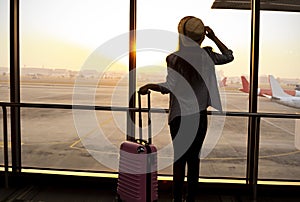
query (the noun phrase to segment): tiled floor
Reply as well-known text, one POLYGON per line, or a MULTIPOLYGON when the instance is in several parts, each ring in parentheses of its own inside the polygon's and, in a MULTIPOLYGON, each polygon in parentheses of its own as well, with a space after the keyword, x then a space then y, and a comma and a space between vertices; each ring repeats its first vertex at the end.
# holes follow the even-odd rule
MULTIPOLYGON (((86 187, 82 184, 68 187, 64 187, 59 185, 55 187, 51 186, 35 186, 29 185, 24 187, 14 188, 0 188, 0 201, 3 202, 66 202, 112 202, 117 201, 115 191, 108 188, 99 188, 87 186, 86 187)), ((237 194, 233 195, 219 194, 204 194, 199 194, 197 201, 210 202, 246 202, 255 201, 250 199, 249 196, 241 195, 237 194)), ((300 202, 300 197, 276 196, 259 196, 256 201, 266 202, 300 202)), ((166 192, 159 192, 159 202, 172 202, 170 193, 166 192)))
MULTIPOLYGON (((93 179, 87 179, 69 178, 53 176, 48 177, 34 176, 33 178, 23 177, 14 179, 12 184, 7 188, 3 187, 3 183, 0 183, 0 202, 113 202, 117 201, 116 192, 116 180, 110 180, 107 181, 99 178, 93 179)), ((224 187, 222 188, 213 185, 205 186, 202 189, 200 185, 197 201, 206 202, 250 202, 254 201, 263 202, 299 202, 300 200, 299 187, 295 193, 294 190, 287 192, 279 192, 276 190, 264 193, 261 191, 256 200, 252 200, 250 196, 240 189, 224 187)), ((172 197, 170 191, 170 184, 166 185, 163 183, 159 183, 159 202, 172 202, 172 197)), ((3 182, 3 178, 0 178, 1 182, 3 182)))

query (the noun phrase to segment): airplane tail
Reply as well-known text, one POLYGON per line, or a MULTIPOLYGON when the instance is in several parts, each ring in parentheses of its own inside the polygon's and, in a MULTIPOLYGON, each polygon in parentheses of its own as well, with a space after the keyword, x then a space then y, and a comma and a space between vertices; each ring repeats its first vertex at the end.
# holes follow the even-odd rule
POLYGON ((278 82, 274 77, 275 76, 269 75, 269 80, 272 92, 272 96, 275 98, 284 97, 290 97, 292 96, 288 94, 284 92, 284 91, 278 82))
POLYGON ((219 87, 223 87, 227 86, 226 81, 227 81, 227 77, 224 77, 219 83, 219 87))
POLYGON ((240 89, 242 92, 249 93, 249 83, 246 78, 245 76, 241 76, 242 83, 242 87, 244 87, 240 89))

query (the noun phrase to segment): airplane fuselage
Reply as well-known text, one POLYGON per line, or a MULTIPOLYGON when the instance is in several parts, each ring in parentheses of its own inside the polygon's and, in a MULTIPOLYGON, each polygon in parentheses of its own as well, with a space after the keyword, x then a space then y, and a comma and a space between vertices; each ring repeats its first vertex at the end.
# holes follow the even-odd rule
POLYGON ((279 98, 274 99, 274 97, 272 100, 281 104, 284 105, 291 107, 298 108, 299 110, 300 106, 300 97, 281 97, 279 98))

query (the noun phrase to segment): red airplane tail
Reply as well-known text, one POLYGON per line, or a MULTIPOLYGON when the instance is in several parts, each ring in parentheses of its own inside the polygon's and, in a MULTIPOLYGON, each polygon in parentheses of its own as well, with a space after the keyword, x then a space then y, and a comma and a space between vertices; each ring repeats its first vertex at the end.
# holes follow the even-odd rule
POLYGON ((249 83, 246 78, 245 76, 241 76, 242 84, 243 88, 240 89, 240 91, 247 93, 249 93, 249 83))

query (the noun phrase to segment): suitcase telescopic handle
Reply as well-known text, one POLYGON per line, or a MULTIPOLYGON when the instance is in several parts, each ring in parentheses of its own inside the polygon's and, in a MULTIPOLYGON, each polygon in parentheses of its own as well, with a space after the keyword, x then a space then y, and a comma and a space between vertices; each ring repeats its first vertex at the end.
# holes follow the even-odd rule
MULTIPOLYGON (((151 119, 151 115, 150 111, 151 107, 150 92, 149 90, 147 93, 147 107, 148 123, 148 144, 152 144, 152 136, 151 119)), ((142 98, 141 100, 142 94, 138 93, 138 97, 139 113, 139 140, 143 140, 142 123, 142 98)))

